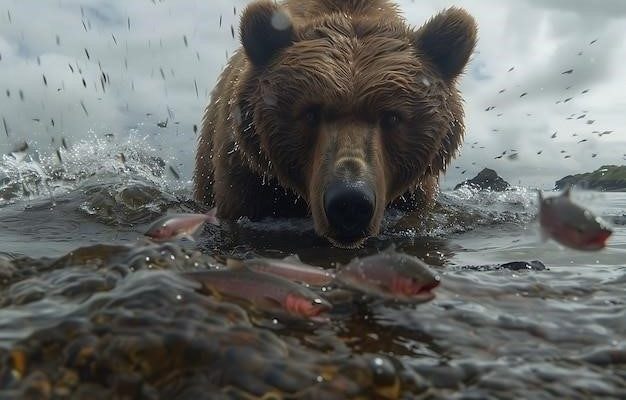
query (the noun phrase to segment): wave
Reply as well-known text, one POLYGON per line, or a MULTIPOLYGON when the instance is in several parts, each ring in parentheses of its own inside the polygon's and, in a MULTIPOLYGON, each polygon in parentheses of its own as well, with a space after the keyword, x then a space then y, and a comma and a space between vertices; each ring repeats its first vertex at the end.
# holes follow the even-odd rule
POLYGON ((93 135, 67 147, 59 147, 55 152, 47 153, 36 150, 17 151, 2 155, 0 162, 0 207, 22 200, 35 200, 43 198, 51 198, 68 193, 80 187, 85 181, 104 180, 110 179, 122 181, 127 180, 140 180, 145 181, 157 188, 173 192, 181 191, 189 187, 189 182, 177 180, 174 174, 179 175, 170 162, 170 167, 155 148, 151 146, 147 137, 130 136, 123 142, 116 140, 109 134, 104 138, 93 135))
MULTIPOLYGON (((61 146, 56 152, 44 153, 34 151, 4 155, 0 161, 0 208, 16 202, 49 199, 54 205, 55 199, 64 196, 83 196, 85 200, 80 207, 84 213, 98 216, 101 221, 109 224, 143 222, 150 217, 156 217, 177 201, 184 202, 190 199, 190 181, 180 177, 174 169, 172 160, 168 163, 149 142, 148 137, 130 136, 123 143, 110 137, 101 138, 93 135, 66 148, 61 146), (141 205, 140 209, 147 212, 138 212, 137 204, 141 205)), ((457 190, 441 192, 431 213, 406 213, 392 210, 387 212, 383 224, 383 239, 422 236, 440 237, 453 233, 466 232, 481 226, 507 224, 522 225, 532 221, 536 213, 537 197, 533 189, 515 187, 503 192, 479 191, 465 187, 457 190)), ((310 218, 274 219, 270 218, 256 223, 242 217, 238 222, 239 228, 252 231, 281 234, 288 232, 304 235, 314 232, 310 218)))

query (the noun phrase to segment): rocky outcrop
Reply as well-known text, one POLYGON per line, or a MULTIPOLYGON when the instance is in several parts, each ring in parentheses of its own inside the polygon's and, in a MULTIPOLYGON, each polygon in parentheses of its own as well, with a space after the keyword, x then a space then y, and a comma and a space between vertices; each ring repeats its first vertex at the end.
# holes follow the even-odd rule
POLYGON ((555 182, 555 190, 562 190, 570 186, 575 186, 581 189, 604 191, 626 191, 626 166, 605 165, 593 172, 573 175, 569 175, 555 182))
POLYGON ((462 182, 455 186, 455 190, 460 188, 464 186, 468 186, 472 188, 482 190, 503 191, 510 187, 510 184, 502 178, 493 170, 488 168, 485 168, 477 174, 474 178, 462 182))

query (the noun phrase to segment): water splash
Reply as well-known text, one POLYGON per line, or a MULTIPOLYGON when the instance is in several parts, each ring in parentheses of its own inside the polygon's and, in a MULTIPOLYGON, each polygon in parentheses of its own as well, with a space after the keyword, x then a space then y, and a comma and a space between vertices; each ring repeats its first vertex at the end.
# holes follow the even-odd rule
POLYGON ((3 155, 0 161, 0 206, 22 200, 35 200, 39 198, 56 197, 76 189, 85 181, 94 178, 104 180, 113 177, 120 177, 124 180, 143 180, 164 190, 175 191, 185 190, 190 183, 169 178, 166 173, 167 163, 159 154, 158 150, 150 145, 147 137, 129 136, 127 140, 119 142, 113 140, 111 136, 103 138, 92 134, 87 138, 75 143, 67 149, 62 148, 49 152, 31 151, 22 160, 11 155, 3 155))

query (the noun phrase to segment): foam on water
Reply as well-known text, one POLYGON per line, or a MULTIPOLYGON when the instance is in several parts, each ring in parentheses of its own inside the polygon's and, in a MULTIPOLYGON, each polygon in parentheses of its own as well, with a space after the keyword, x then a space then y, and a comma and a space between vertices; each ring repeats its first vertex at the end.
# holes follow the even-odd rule
POLYGON ((151 145, 150 137, 130 133, 125 140, 114 139, 112 136, 91 134, 87 137, 69 145, 67 149, 59 147, 57 151, 41 151, 37 149, 30 150, 25 154, 17 157, 12 154, 4 154, 0 160, 0 206, 20 200, 34 200, 68 193, 75 189, 86 179, 95 177, 103 179, 113 176, 125 178, 145 180, 161 190, 176 191, 189 187, 189 181, 177 181, 168 171, 168 161, 171 166, 172 160, 163 159, 160 151, 151 145))

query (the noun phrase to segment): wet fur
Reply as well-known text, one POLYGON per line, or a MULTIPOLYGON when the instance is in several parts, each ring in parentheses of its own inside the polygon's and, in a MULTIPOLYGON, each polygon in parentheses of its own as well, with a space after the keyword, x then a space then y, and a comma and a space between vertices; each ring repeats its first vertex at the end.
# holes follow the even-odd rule
POLYGON ((334 177, 365 179, 375 187, 377 200, 374 220, 369 233, 377 234, 385 207, 392 205, 413 211, 427 207, 436 193, 439 177, 459 149, 464 133, 462 100, 455 85, 476 43, 476 27, 472 17, 461 9, 451 8, 437 15, 417 30, 408 27, 393 3, 383 0, 292 0, 281 6, 269 1, 252 2, 242 16, 241 28, 242 47, 231 59, 214 90, 205 114, 197 151, 194 189, 196 201, 217 205, 219 218, 232 219, 244 216, 254 219, 270 216, 303 216, 312 211, 318 235, 331 236, 322 206, 323 187, 334 177), (402 124, 392 131, 384 131, 378 121, 384 111, 398 112, 402 117, 402 124), (319 105, 324 106, 320 125, 312 127, 302 121, 308 109, 319 105), (277 13, 292 20, 292 25, 284 31, 272 31, 268 21, 277 13))

